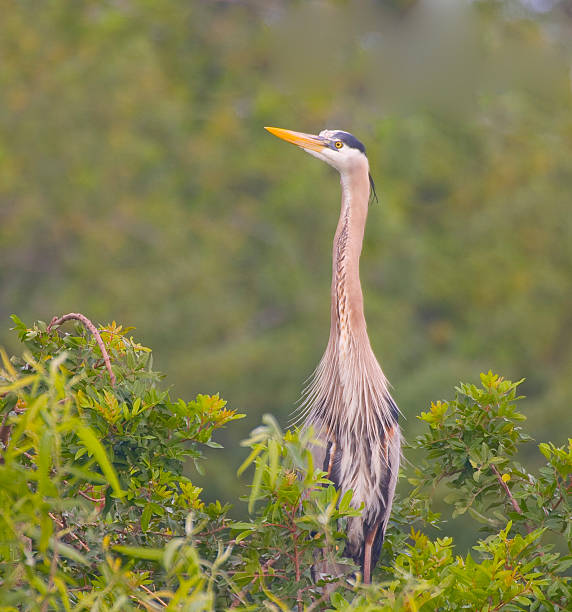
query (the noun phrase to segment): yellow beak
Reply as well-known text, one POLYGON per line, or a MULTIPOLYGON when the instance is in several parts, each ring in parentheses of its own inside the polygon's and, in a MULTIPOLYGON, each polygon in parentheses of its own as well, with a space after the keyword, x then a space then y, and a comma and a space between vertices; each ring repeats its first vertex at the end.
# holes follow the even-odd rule
POLYGON ((273 127, 264 127, 267 131, 279 138, 296 145, 304 149, 321 152, 325 148, 327 148, 327 143, 325 139, 319 136, 273 127))

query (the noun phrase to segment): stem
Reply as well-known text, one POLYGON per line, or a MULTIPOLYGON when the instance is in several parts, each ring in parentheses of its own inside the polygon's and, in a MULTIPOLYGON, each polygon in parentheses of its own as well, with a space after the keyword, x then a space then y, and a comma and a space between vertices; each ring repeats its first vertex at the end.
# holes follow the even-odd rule
POLYGON ((331 593, 339 586, 343 585, 347 579, 343 578, 335 582, 329 584, 328 587, 333 587, 332 590, 324 589, 325 592, 322 594, 320 598, 315 601, 307 608, 306 612, 311 612, 314 610, 321 609, 321 604, 330 598, 331 593))
POLYGON ((110 377, 112 386, 116 386, 116 378, 112 370, 109 355, 99 332, 93 323, 84 315, 80 313, 70 313, 60 317, 54 316, 47 328, 49 333, 54 325, 59 326, 64 322, 70 320, 78 320, 92 333, 101 351, 103 359, 110 377))
MULTIPOLYGON (((501 475, 495 465, 491 464, 491 469, 496 476, 498 481, 500 485, 504 490, 511 504, 514 509, 519 515, 523 516, 523 513, 517 501, 513 496, 506 482, 502 479, 501 475)), ((524 523, 527 533, 531 534, 532 529, 526 520, 524 523)))
POLYGON ((151 596, 163 606, 167 608, 168 604, 152 591, 149 588, 142 584, 140 587, 142 589, 151 596))
POLYGON ((56 575, 59 557, 58 546, 58 537, 54 538, 53 551, 53 556, 51 561, 50 568, 48 587, 48 591, 46 594, 41 607, 41 612, 46 612, 49 610, 50 598, 51 593, 54 588, 54 579, 55 575, 56 575))
POLYGON ((80 538, 61 520, 52 513, 48 511, 48 514, 50 517, 62 530, 57 537, 62 537, 67 534, 74 540, 76 540, 82 548, 88 552, 90 551, 89 546, 80 538))
POLYGON ((105 497, 97 498, 93 498, 91 497, 81 490, 78 490, 79 495, 80 495, 86 499, 94 503, 100 503, 105 500, 105 497))
POLYGON ((510 502, 514 509, 518 514, 523 515, 523 513, 518 503, 512 494, 506 482, 502 479, 501 475, 495 465, 491 463, 491 469, 496 476, 498 481, 500 485, 505 491, 510 502))
MULTIPOLYGON (((297 538, 295 535, 294 540, 294 553, 295 575, 297 584, 299 584, 301 578, 300 574, 299 553, 297 543, 297 538)), ((298 589, 297 594, 297 600, 298 612, 303 612, 302 594, 300 589, 298 589)))

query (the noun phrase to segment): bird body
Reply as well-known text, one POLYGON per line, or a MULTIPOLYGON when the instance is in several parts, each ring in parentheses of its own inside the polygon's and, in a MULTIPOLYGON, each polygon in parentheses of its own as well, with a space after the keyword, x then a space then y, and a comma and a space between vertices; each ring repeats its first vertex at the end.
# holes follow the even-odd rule
POLYGON ((398 409, 390 394, 388 382, 373 352, 367 332, 359 270, 359 263, 369 205, 370 191, 373 187, 364 146, 352 135, 339 130, 326 130, 315 136, 273 128, 267 128, 273 134, 295 144, 338 169, 341 177, 342 197, 340 216, 333 242, 330 337, 324 354, 304 394, 300 409, 305 427, 312 427, 320 443, 312 448, 315 461, 342 492, 353 490, 352 505, 358 509, 363 505, 362 515, 348 520, 346 554, 361 566, 364 582, 369 583, 372 570, 378 560, 391 509, 398 473, 400 454, 400 435, 398 423, 398 409))

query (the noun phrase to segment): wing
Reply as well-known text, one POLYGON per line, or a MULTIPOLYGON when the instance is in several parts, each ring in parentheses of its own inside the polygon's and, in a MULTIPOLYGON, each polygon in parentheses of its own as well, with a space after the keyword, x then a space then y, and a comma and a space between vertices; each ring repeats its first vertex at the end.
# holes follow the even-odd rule
POLYGON ((373 568, 377 563, 380 556, 386 530, 390 517, 398 476, 401 454, 401 436, 398 424, 396 422, 394 427, 388 430, 386 438, 387 466, 387 476, 384 480, 381 489, 382 496, 385 502, 380 517, 380 522, 373 545, 371 559, 373 568))

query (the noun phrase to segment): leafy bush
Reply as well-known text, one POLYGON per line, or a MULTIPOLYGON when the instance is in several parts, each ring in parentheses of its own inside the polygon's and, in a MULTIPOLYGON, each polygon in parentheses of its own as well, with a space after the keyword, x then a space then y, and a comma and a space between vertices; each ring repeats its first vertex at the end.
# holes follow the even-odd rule
POLYGON ((216 609, 335 610, 569 610, 572 588, 566 570, 572 563, 571 538, 572 440, 568 448, 540 444, 546 463, 535 475, 517 462, 518 445, 530 439, 520 427, 525 418, 517 409, 517 385, 492 374, 481 375, 481 386, 460 384, 454 401, 436 402, 419 417, 428 427, 404 452, 420 457, 416 467, 405 467, 412 489, 397 501, 374 585, 363 586, 357 568, 342 557, 345 520, 356 513, 349 493, 341 498, 306 451, 312 432, 282 431, 270 415, 243 444, 251 450, 238 473, 254 468, 248 500, 249 521, 234 521, 228 516, 229 504, 205 504, 188 474, 201 469, 201 448, 217 445, 212 438, 218 429, 243 416, 227 408, 221 397, 199 395, 194 401, 174 400, 158 386, 161 376, 153 371, 151 351, 128 336, 129 330, 114 323, 89 333, 80 325, 70 334, 40 322, 29 328, 14 316, 17 331, 25 347, 23 357, 10 359, 3 353, 0 374, 1 441, 0 486, 0 610, 211 610, 216 609), (452 513, 481 523, 485 534, 467 557, 455 556, 453 540, 445 535, 432 540, 427 534, 437 528, 446 533, 447 522, 432 508, 432 494, 436 486, 447 486, 452 513), (312 565, 347 565, 347 575, 312 581, 312 565), (105 353, 109 353, 111 370, 107 371, 105 353), (556 537, 561 550, 552 548, 556 537))

